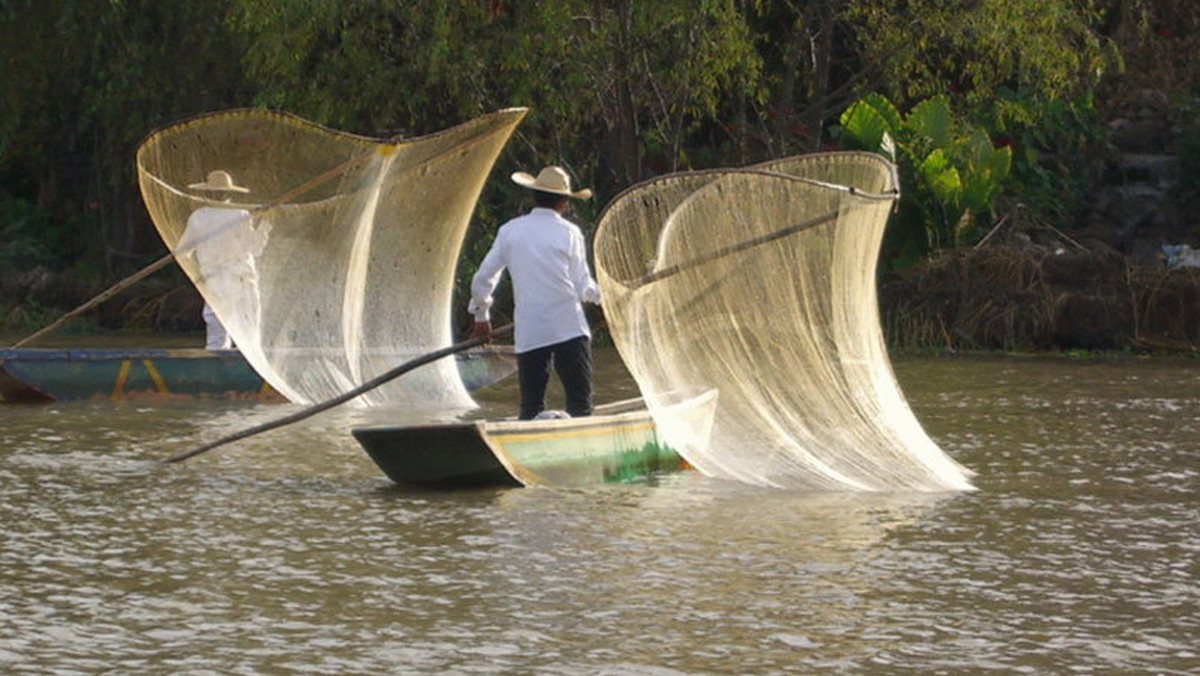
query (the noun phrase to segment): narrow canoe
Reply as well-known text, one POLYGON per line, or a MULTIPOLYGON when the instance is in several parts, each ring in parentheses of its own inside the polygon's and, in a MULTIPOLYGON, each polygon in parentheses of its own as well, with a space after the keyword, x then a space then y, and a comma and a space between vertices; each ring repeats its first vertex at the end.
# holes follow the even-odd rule
MULTIPOLYGON (((639 398, 597 407, 595 415, 587 417, 523 421, 512 419, 424 425, 357 428, 351 432, 381 470, 396 484, 435 487, 514 487, 545 484, 571 486, 632 481, 651 474, 685 470, 688 463, 659 436, 655 422, 639 398)), ((700 430, 710 428, 716 399, 715 391, 678 404, 700 430)))
MULTIPOLYGON (((153 396, 224 397, 283 400, 258 374, 238 351, 210 351, 202 349, 145 349, 0 349, 0 402, 42 402, 98 398, 121 399, 153 396)), ((457 365, 468 390, 482 388, 515 373, 515 358, 510 351, 490 349, 473 351, 457 355, 457 365)))

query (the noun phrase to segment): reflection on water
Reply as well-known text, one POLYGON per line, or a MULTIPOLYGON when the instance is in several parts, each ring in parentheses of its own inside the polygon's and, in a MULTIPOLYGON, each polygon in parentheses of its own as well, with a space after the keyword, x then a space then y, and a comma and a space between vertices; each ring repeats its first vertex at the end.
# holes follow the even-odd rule
MULTIPOLYGON (((971 360, 903 360, 896 370, 917 415, 950 454, 979 472, 977 494, 800 494, 746 487, 685 473, 635 485, 591 488, 416 492, 390 486, 345 431, 351 426, 427 418, 435 412, 338 409, 168 467, 153 461, 294 410, 282 405, 224 402, 110 402, 0 407, 0 514, 5 530, 0 556, 0 670, 9 673, 683 673, 1072 671, 1186 673, 1200 669, 1197 573, 1200 553, 1199 363, 1158 361, 971 360)), ((612 355, 601 354, 600 402, 632 393, 612 355)), ((483 415, 515 411, 515 383, 485 392, 483 415)))

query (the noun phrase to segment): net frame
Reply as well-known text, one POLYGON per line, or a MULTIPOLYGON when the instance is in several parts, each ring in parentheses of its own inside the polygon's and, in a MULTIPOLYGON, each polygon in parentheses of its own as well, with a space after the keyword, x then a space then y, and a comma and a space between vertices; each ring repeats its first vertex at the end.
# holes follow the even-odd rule
POLYGON ((870 153, 842 152, 795 156, 745 168, 683 172, 657 177, 623 191, 601 212, 594 245, 598 279, 613 340, 669 443, 705 474, 761 485, 829 490, 969 490, 971 473, 945 454, 920 427, 894 378, 879 319, 875 268, 888 215, 899 196, 898 171, 888 160, 870 153), (711 429, 695 430, 669 416, 668 402, 716 390, 718 401, 711 429))
MULTIPOLYGON (((293 402, 306 403, 328 399, 367 381, 399 363, 450 344, 455 269, 472 211, 495 161, 527 109, 511 107, 432 134, 411 138, 375 138, 334 130, 288 113, 256 109, 234 109, 197 116, 150 133, 136 151, 136 167, 143 200, 161 237, 253 367, 277 390, 293 402), (245 311, 246 301, 207 278, 192 251, 177 248, 191 214, 202 207, 245 210, 251 219, 230 227, 270 228, 264 248, 257 255, 241 250, 233 236, 206 238, 206 246, 221 247, 227 242, 245 262, 239 274, 255 277, 260 289, 259 314, 245 311), (250 191, 228 201, 188 188, 216 168, 225 170, 250 191)), ((357 405, 426 405, 450 410, 474 407, 452 360, 443 360, 355 399, 357 405)))

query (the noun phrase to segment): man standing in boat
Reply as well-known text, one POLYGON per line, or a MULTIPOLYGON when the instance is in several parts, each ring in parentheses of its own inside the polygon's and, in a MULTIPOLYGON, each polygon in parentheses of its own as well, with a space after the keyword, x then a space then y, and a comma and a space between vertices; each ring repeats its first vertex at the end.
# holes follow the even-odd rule
POLYGON ((491 248, 473 278, 468 311, 476 317, 472 337, 491 337, 490 311, 493 292, 506 268, 513 282, 515 338, 521 396, 520 419, 532 419, 545 410, 545 394, 552 364, 565 390, 567 414, 576 417, 592 414, 592 375, 590 333, 582 302, 598 303, 601 295, 587 263, 585 240, 579 227, 564 217, 570 199, 588 199, 592 194, 590 189, 572 191, 568 174, 561 167, 547 166, 536 177, 524 172, 513 173, 512 180, 531 191, 535 207, 528 213, 502 224, 491 248))
POLYGON ((267 242, 270 224, 265 222, 254 228, 249 210, 231 205, 233 195, 249 193, 249 189, 236 184, 228 171, 214 170, 209 173, 204 182, 188 185, 191 189, 220 195, 226 204, 219 206, 202 206, 190 215, 184 232, 175 248, 177 255, 191 255, 198 269, 198 282, 205 290, 205 302, 202 313, 206 324, 206 350, 233 350, 233 340, 207 301, 210 297, 219 298, 218 306, 228 308, 235 323, 248 336, 259 331, 260 300, 256 259, 262 252, 267 242))

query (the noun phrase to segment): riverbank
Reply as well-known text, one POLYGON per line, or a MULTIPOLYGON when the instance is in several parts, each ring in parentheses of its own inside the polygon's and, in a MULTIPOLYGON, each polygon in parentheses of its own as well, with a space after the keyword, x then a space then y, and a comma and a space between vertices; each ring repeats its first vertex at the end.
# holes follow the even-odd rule
POLYGON ((1135 262, 1102 244, 1093 247, 1053 245, 1049 246, 1001 246, 943 251, 912 269, 885 275, 880 287, 881 316, 890 346, 902 351, 920 351, 932 348, 994 351, 1086 351, 1109 350, 1190 353, 1200 347, 1200 269, 1135 262))
MULTIPOLYGON (((1096 353, 1101 351, 1188 354, 1200 351, 1200 268, 1168 267, 1162 262, 1138 263, 1105 246, 1053 243, 1036 245, 1001 245, 943 251, 911 268, 882 274, 879 289, 882 325, 890 348, 900 354, 955 352, 1019 352, 1096 353)), ((135 341, 158 336, 203 335, 200 296, 180 275, 165 273, 159 278, 145 280, 69 323, 34 346, 76 344, 90 336, 135 341)), ((70 275, 42 270, 25 273, 0 284, 0 313, 5 319, 0 331, 16 340, 44 326, 103 291, 70 275)), ((598 345, 607 339, 600 312, 592 315, 598 345)))
MULTIPOLYGON (((140 281, 71 320, 55 331, 53 335, 86 335, 131 333, 158 334, 202 332, 204 327, 201 315, 204 300, 178 269, 167 269, 140 281)), ((0 275, 0 334, 26 336, 58 320, 67 313, 92 300, 115 283, 110 280, 89 279, 75 270, 57 271, 39 267, 0 275)))

